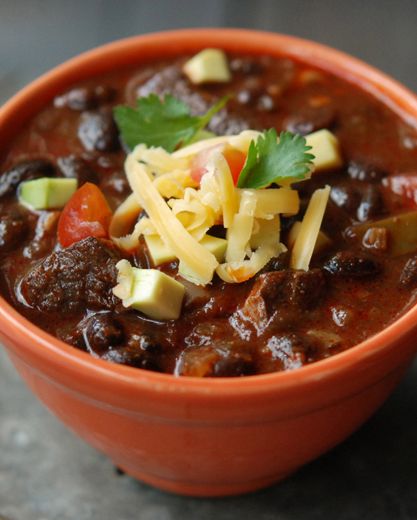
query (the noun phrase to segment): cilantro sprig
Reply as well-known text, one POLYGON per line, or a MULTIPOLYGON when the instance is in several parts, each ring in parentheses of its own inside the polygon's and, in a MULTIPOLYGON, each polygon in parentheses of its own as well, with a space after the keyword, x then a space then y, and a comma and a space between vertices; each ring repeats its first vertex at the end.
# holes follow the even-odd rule
POLYGON ((228 101, 228 97, 224 97, 216 103, 203 116, 192 116, 188 106, 183 102, 170 95, 166 95, 162 100, 155 94, 148 95, 150 96, 138 98, 136 108, 121 105, 114 108, 114 117, 124 142, 130 150, 140 143, 155 147, 162 147, 169 152, 173 151, 180 145, 186 145, 191 141, 198 131, 202 130, 210 121, 214 114, 221 110, 228 101))
POLYGON ((310 172, 314 155, 307 153, 312 147, 307 146, 305 138, 300 135, 294 134, 290 132, 281 132, 277 143, 277 133, 275 129, 271 129, 262 133, 256 141, 252 141, 249 148, 246 162, 238 178, 237 187, 242 188, 264 188, 274 183, 278 183, 282 180, 291 178, 299 180, 304 179, 306 175, 310 172))

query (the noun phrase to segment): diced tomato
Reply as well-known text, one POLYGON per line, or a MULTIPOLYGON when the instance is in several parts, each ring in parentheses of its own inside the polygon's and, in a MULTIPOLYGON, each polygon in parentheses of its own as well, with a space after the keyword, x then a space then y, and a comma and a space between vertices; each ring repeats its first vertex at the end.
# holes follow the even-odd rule
POLYGON ((206 167, 210 156, 213 152, 217 151, 221 152, 225 149, 225 145, 221 144, 203 150, 193 157, 191 164, 191 177, 195 182, 200 183, 202 177, 207 171, 206 167))
POLYGON ((191 175, 192 179, 199 183, 202 177, 207 171, 206 167, 210 156, 216 150, 222 152, 230 168, 233 180, 235 185, 246 161, 246 154, 232 147, 221 144, 202 151, 194 157, 191 166, 191 175))
POLYGON ((229 147, 224 151, 224 155, 227 162, 231 171, 232 177, 235 185, 236 185, 240 174, 243 168, 246 161, 247 156, 242 152, 236 149, 229 147))
POLYGON ((389 188, 392 192, 400 196, 404 199, 404 203, 411 208, 417 208, 417 172, 415 173, 407 173, 395 175, 385 178, 383 182, 385 186, 389 188))
POLYGON ((108 231, 112 213, 106 200, 102 192, 95 184, 90 183, 86 183, 77 190, 65 206, 60 216, 58 224, 58 240, 62 246, 67 247, 73 243, 91 236, 99 238, 104 238, 108 237, 108 231))

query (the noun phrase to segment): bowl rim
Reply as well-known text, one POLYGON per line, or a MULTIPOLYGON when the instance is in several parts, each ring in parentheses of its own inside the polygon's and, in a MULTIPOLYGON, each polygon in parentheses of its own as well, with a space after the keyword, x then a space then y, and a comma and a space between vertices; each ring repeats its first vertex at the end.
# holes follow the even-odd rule
MULTIPOLYGON (((216 45, 230 51, 235 50, 244 53, 267 54, 287 56, 304 62, 309 61, 314 65, 333 73, 369 92, 397 113, 408 123, 417 128, 417 95, 390 77, 371 66, 345 53, 321 44, 297 37, 275 33, 242 29, 222 28, 194 28, 153 33, 121 39, 80 54, 47 72, 22 89, 0 108, 0 130, 13 113, 28 105, 30 97, 39 98, 48 90, 49 101, 62 85, 69 86, 82 77, 95 77, 98 73, 88 74, 91 64, 106 61, 102 58, 108 54, 120 58, 145 49, 148 55, 163 57, 162 50, 168 48, 171 55, 179 54, 179 50, 193 52, 206 47, 216 45)), ((380 332, 355 346, 335 355, 295 370, 241 377, 207 378, 182 377, 102 361, 61 341, 32 323, 11 306, 4 298, 0 296, 0 329, 11 345, 19 342, 18 350, 14 349, 14 353, 24 361, 23 349, 32 355, 62 367, 72 365, 77 372, 95 382, 121 384, 134 388, 179 394, 190 393, 201 395, 219 397, 267 392, 276 389, 290 389, 305 383, 313 383, 351 369, 378 357, 390 349, 399 338, 406 335, 417 323, 417 305, 380 332)), ((33 113, 22 119, 26 121, 32 117, 33 113)), ((109 70, 108 60, 104 69, 109 70)))

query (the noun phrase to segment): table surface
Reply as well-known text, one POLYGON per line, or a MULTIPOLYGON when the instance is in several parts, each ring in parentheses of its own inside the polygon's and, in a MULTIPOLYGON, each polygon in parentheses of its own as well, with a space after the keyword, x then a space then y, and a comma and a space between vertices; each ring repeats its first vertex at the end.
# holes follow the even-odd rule
MULTIPOLYGON (((417 363, 411 370, 391 398, 363 428, 338 448, 305 467, 288 480, 255 494, 227 499, 189 499, 163 493, 116 473, 109 460, 86 445, 63 427, 26 389, 14 371, 4 353, 0 352, 0 520, 111 520, 168 520, 172 519, 227 520, 235 519, 280 520, 326 519, 401 520, 417 519, 417 363)), ((147 1, 75 0, 0 0, 0 103, 36 76, 73 55, 108 41, 131 35, 172 28, 200 26, 238 26, 277 31, 312 39, 337 47, 375 65, 417 91, 417 2, 410 0, 375 0, 343 2, 335 0, 286 1, 214 0, 210 2, 158 0, 147 1)))

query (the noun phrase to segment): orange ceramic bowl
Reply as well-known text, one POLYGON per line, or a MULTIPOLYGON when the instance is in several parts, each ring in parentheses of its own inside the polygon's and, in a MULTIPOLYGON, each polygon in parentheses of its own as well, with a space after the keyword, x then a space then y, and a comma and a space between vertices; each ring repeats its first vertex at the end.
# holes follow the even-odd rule
MULTIPOLYGON (((362 424, 383 402, 397 384, 416 351, 417 306, 380 333, 348 351, 295 371, 237 378, 201 379, 174 376, 106 363, 61 342, 26 320, 4 301, 0 299, 0 335, 16 368, 28 385, 48 408, 75 432, 134 477, 163 489, 183 494, 206 496, 238 494, 266 486, 285 477, 343 440, 362 424)), ((349 56, 315 43, 281 35, 241 30, 217 29, 199 29, 161 33, 131 38, 104 46, 73 59, 37 80, 19 93, 0 110, 0 154, 30 118, 55 96, 75 82, 123 66, 215 46, 231 51, 285 55, 307 61, 359 85, 370 92, 417 127, 417 98, 404 87, 367 65, 349 56)))

